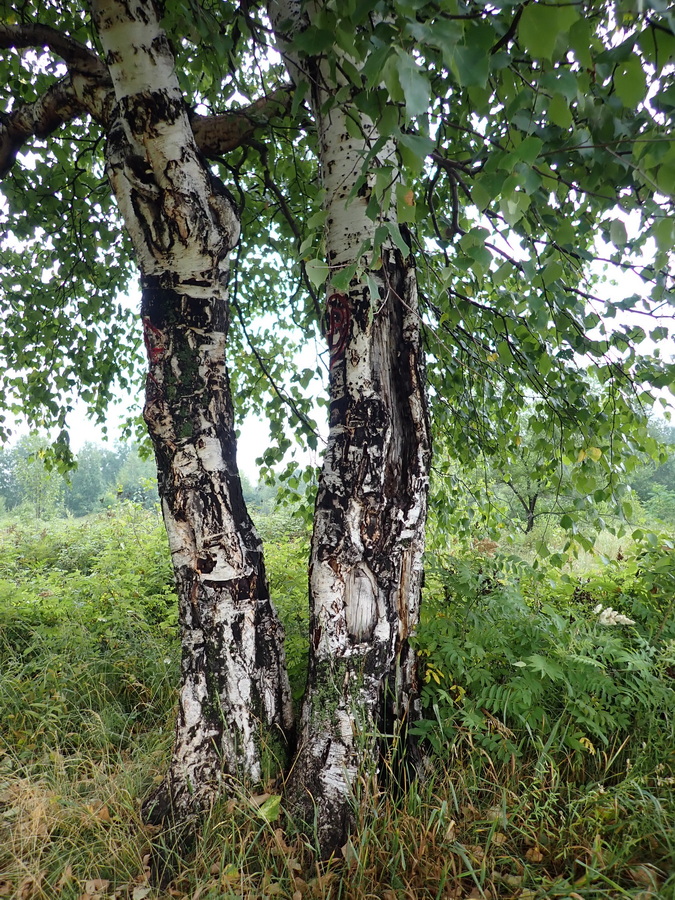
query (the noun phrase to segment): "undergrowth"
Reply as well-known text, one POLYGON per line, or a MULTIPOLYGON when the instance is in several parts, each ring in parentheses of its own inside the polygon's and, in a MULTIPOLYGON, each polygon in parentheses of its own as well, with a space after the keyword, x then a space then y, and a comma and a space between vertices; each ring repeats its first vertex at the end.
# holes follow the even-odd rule
MULTIPOLYGON (((157 860, 157 833, 139 821, 140 800, 162 773, 171 747, 178 669, 175 605, 164 533, 156 515, 125 504, 119 510, 80 522, 57 522, 40 531, 9 520, 0 527, 0 897, 94 900, 166 898, 355 898, 498 898, 592 900, 600 898, 675 898, 675 823, 673 562, 668 547, 657 547, 580 577, 542 576, 516 558, 459 555, 429 559, 424 616, 418 636, 426 718, 416 729, 430 751, 424 775, 399 799, 379 793, 368 771, 353 788, 358 825, 340 860, 321 865, 279 805, 280 777, 220 803, 203 823, 193 852, 174 860, 163 889, 153 885, 151 863, 157 860), (602 626, 595 610, 599 604, 635 621, 632 625, 602 626)), ((275 517, 264 521, 269 581, 287 632, 287 653, 295 698, 302 694, 306 655, 306 533, 275 517)))

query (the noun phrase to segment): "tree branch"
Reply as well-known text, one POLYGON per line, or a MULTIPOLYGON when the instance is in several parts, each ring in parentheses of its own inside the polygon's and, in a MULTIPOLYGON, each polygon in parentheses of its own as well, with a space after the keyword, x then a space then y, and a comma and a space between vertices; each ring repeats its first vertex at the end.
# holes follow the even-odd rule
POLYGON ((0 23, 0 48, 12 48, 21 49, 31 47, 46 47, 65 62, 70 71, 100 78, 108 78, 107 67, 94 51, 75 39, 51 27, 39 24, 8 24, 0 23))
POLYGON ((287 113, 291 106, 293 88, 289 85, 278 89, 271 94, 261 98, 245 108, 218 115, 202 116, 192 112, 190 119, 196 142, 203 155, 208 158, 217 158, 247 142, 257 129, 267 124, 272 118, 287 113))
POLYGON ((17 154, 27 139, 33 136, 45 137, 62 125, 86 111, 75 92, 70 75, 49 87, 42 96, 32 103, 22 105, 8 114, 0 114, 0 178, 4 177, 15 162, 17 154))

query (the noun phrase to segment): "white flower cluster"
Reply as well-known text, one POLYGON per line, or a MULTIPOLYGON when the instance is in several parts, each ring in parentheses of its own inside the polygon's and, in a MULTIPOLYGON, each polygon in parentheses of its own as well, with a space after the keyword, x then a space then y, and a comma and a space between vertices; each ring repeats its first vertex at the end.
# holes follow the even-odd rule
POLYGON ((635 621, 619 613, 610 607, 604 608, 602 604, 599 604, 594 608, 593 613, 598 616, 598 623, 603 626, 626 625, 630 625, 635 624, 635 621))

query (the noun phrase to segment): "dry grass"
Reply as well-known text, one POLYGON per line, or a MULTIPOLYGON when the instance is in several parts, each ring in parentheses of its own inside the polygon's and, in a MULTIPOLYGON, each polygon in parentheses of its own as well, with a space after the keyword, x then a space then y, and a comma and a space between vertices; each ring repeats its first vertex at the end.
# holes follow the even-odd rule
POLYGON ((283 816, 270 822, 246 795, 223 801, 202 824, 194 849, 183 855, 172 855, 165 887, 152 885, 152 862, 161 859, 163 842, 155 830, 143 827, 138 816, 140 798, 152 774, 141 756, 110 755, 96 763, 53 753, 28 767, 3 757, 0 782, 0 897, 34 900, 45 898, 92 900, 173 898, 191 900, 286 898, 290 900, 369 900, 496 898, 590 900, 600 898, 666 899, 674 896, 673 794, 659 798, 644 784, 625 779, 612 786, 573 787, 561 781, 553 764, 495 768, 488 759, 471 757, 456 760, 453 770, 430 774, 399 802, 373 792, 371 778, 359 786, 358 827, 339 860, 317 865, 312 849, 283 816))

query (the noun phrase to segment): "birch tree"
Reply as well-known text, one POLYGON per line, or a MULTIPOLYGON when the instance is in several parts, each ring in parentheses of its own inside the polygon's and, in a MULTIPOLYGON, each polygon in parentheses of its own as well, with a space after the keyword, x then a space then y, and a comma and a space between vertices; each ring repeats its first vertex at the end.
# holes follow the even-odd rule
MULTIPOLYGON (((579 465, 575 486, 588 501, 621 503, 621 470, 651 444, 642 423, 653 389, 675 385, 670 359, 638 352, 640 343, 669 336, 675 149, 672 142, 674 37, 672 15, 655 3, 640 14, 606 3, 457 4, 409 0, 235 3, 92 0, 91 6, 27 0, 2 6, 0 154, 5 235, 1 248, 3 322, 0 333, 4 409, 58 430, 54 458, 68 464, 67 416, 77 394, 101 417, 117 382, 130 387, 142 334, 146 368, 144 417, 155 449, 161 502, 178 586, 183 660, 176 739, 166 778, 144 805, 147 821, 190 821, 233 784, 264 778, 268 757, 292 756, 295 733, 279 622, 267 590, 261 545, 245 507, 237 468, 233 384, 243 412, 263 405, 271 416, 271 443, 261 456, 267 468, 282 461, 291 431, 316 448, 309 369, 294 371, 293 347, 303 341, 324 340, 330 428, 317 498, 310 565, 310 671, 288 788, 289 809, 327 856, 341 847, 352 821, 351 796, 363 766, 383 782, 416 756, 410 738, 419 711, 412 639, 418 616, 432 431, 439 433, 456 471, 486 451, 502 461, 517 442, 524 408, 533 408, 532 420, 566 424, 559 452, 579 465), (138 272, 142 296, 140 316, 129 312, 117 298, 138 272), (606 292, 598 265, 623 284, 606 292)), ((434 503, 439 524, 451 522, 453 484, 436 480, 434 503)))
POLYGON ((207 166, 197 145, 178 83, 171 48, 152 2, 93 2, 90 17, 101 53, 48 25, 3 24, 1 42, 11 47, 45 46, 66 63, 67 71, 33 102, 12 110, 2 129, 2 171, 7 172, 27 135, 43 135, 74 118, 88 117, 105 138, 105 168, 121 219, 131 239, 142 290, 141 320, 148 367, 143 415, 154 445, 160 494, 178 590, 182 649, 181 691, 173 756, 163 784, 145 801, 145 816, 151 822, 185 818, 209 808, 224 777, 260 780, 263 773, 263 725, 269 730, 264 740, 285 739, 292 726, 289 688, 285 668, 282 629, 269 598, 261 544, 245 508, 237 466, 232 401, 225 359, 229 314, 227 291, 229 254, 239 238, 239 217, 231 196, 207 166))
POLYGON ((280 48, 298 85, 306 85, 317 130, 318 160, 324 194, 329 360, 329 433, 317 495, 310 563, 310 663, 299 733, 299 745, 289 789, 291 803, 304 821, 317 820, 319 842, 325 852, 339 849, 350 826, 349 796, 364 760, 384 758, 396 747, 398 765, 405 752, 405 725, 419 716, 415 656, 409 641, 418 622, 430 449, 416 276, 412 249, 401 240, 393 199, 400 180, 395 141, 384 139, 371 117, 355 117, 351 86, 339 70, 360 61, 337 46, 332 58, 295 52, 294 43, 312 24, 317 11, 298 2, 277 2, 269 8, 280 48), (392 227, 400 238, 396 244, 390 235, 392 227), (376 215, 370 202, 377 196, 376 215))

